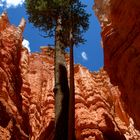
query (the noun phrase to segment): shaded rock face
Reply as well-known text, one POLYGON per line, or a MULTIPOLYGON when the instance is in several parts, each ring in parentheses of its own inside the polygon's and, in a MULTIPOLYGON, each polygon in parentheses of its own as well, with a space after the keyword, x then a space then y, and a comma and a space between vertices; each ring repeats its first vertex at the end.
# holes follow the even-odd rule
MULTIPOLYGON (((140 134, 136 127, 136 125, 138 129, 140 124, 138 118, 139 114, 138 110, 139 98, 138 94, 139 82, 139 64, 138 60, 139 56, 139 52, 138 43, 139 39, 137 29, 139 25, 139 9, 139 2, 130 0, 126 4, 124 1, 116 0, 95 0, 95 6, 94 8, 101 23, 102 31, 102 36, 105 58, 105 64, 104 68, 97 72, 91 72, 82 66, 80 65, 75 65, 75 131, 77 140, 140 140, 140 134)), ((46 47, 41 48, 42 52, 29 54, 27 50, 21 45, 22 41, 22 34, 25 24, 23 19, 18 27, 11 26, 5 13, 0 19, 0 56, 1 60, 0 65, 0 140, 24 140, 28 139, 33 140, 53 140, 54 136, 54 95, 53 91, 54 83, 54 72, 53 49, 46 47)), ((67 65, 69 61, 68 57, 66 54, 67 65)))
POLYGON ((134 119, 135 125, 139 130, 140 128, 140 74, 140 29, 140 2, 136 0, 127 0, 127 2, 123 0, 95 0, 95 4, 94 9, 97 16, 102 26, 102 33, 101 31, 103 45, 104 49, 104 68, 108 73, 112 83, 118 86, 121 92, 121 97, 123 100, 125 104, 125 108, 129 115, 134 119))

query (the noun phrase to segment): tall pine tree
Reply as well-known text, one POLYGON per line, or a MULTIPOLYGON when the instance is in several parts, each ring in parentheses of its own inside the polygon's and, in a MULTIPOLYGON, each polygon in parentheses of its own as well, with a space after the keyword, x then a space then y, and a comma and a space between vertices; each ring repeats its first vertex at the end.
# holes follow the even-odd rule
POLYGON ((84 43, 85 41, 84 36, 83 38, 83 33, 86 32, 89 26, 89 16, 90 16, 85 10, 86 5, 83 4, 78 0, 74 2, 73 2, 68 9, 65 10, 65 14, 66 12, 67 14, 68 15, 63 17, 64 22, 63 23, 65 28, 63 28, 63 39, 64 44, 70 48, 70 85, 70 90, 69 107, 69 113, 68 120, 69 118, 68 125, 68 140, 74 140, 75 138, 75 91, 74 74, 74 64, 73 51, 73 47, 79 44, 80 43, 84 43))
MULTIPOLYGON (((55 68, 54 72, 55 80, 54 92, 55 96, 55 139, 58 140, 67 140, 68 138, 68 111, 70 108, 69 119, 69 124, 73 123, 73 125, 69 125, 69 132, 73 131, 71 140, 75 139, 74 138, 74 84, 74 80, 73 59, 73 55, 71 58, 71 76, 71 89, 70 106, 72 107, 68 107, 69 105, 69 90, 67 76, 66 64, 64 55, 64 51, 66 47, 70 47, 72 49, 74 45, 85 42, 84 41, 82 34, 83 35, 82 33, 88 29, 88 19, 89 15, 85 11, 85 6, 78 0, 51 0, 53 1, 47 0, 26 0, 26 6, 27 12, 29 15, 29 21, 33 23, 35 27, 37 27, 45 32, 47 36, 51 37, 55 36, 55 57, 54 55, 55 68)), ((69 133, 70 137, 71 133, 69 133)))

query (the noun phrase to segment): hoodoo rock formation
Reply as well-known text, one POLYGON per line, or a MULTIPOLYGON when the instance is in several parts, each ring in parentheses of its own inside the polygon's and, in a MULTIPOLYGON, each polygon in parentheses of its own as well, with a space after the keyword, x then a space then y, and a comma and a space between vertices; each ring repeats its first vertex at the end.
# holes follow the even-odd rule
POLYGON ((21 45, 22 41, 22 33, 24 29, 25 22, 22 18, 21 24, 17 27, 10 25, 8 18, 6 13, 3 13, 0 18, 0 60, 1 58, 0 65, 0 138, 1 140, 14 139, 24 139, 24 140, 28 139, 28 125, 24 122, 29 120, 26 118, 26 114, 22 110, 22 102, 23 100, 21 90, 23 86, 23 79, 20 68, 21 51, 22 47, 21 45))
MULTIPOLYGON (((139 108, 140 102, 140 98, 139 94, 140 90, 140 49, 139 45, 140 37, 139 29, 140 3, 136 0, 127 0, 127 3, 123 0, 95 0, 94 10, 101 24, 102 32, 102 42, 104 50, 105 62, 104 68, 103 68, 97 72, 92 72, 80 65, 75 65, 74 71, 75 75, 75 124, 76 140, 140 140, 140 112, 139 108)), ((23 18, 18 28, 10 24, 6 13, 3 13, 0 18, 0 56, 1 60, 0 65, 0 140, 53 140, 54 132, 54 121, 55 117, 54 110, 54 95, 53 91, 54 83, 54 63, 53 59, 54 51, 51 47, 41 47, 41 53, 28 53, 27 49, 22 46, 22 33, 25 26, 25 22, 23 18)), ((66 60, 69 61, 69 57, 66 53, 66 60)))

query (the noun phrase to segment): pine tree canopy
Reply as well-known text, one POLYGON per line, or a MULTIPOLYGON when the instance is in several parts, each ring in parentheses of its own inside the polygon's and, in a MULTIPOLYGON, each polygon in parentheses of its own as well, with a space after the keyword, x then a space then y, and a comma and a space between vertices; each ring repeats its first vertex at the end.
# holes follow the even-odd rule
POLYGON ((69 8, 68 8, 63 12, 68 13, 63 15, 63 19, 62 26, 64 27, 63 30, 64 31, 63 35, 63 39, 65 42, 66 46, 69 46, 69 34, 70 30, 72 30, 73 40, 73 45, 78 45, 80 43, 84 43, 85 41, 84 36, 83 38, 83 33, 87 31, 89 27, 89 18, 90 14, 86 13, 85 9, 86 7, 87 6, 83 4, 78 0, 77 1, 70 5, 69 8))
POLYGON ((56 24, 58 17, 61 17, 62 34, 61 34, 63 42, 66 46, 69 46, 70 39, 69 41, 70 30, 72 31, 73 39, 73 44, 76 45, 79 43, 83 43, 85 41, 83 37, 83 32, 84 32, 88 29, 89 23, 89 16, 90 16, 87 12, 86 14, 85 7, 87 7, 78 0, 26 0, 26 5, 25 3, 27 14, 28 12, 29 18, 29 22, 32 22, 34 26, 45 32, 47 36, 51 37, 55 34, 56 24))

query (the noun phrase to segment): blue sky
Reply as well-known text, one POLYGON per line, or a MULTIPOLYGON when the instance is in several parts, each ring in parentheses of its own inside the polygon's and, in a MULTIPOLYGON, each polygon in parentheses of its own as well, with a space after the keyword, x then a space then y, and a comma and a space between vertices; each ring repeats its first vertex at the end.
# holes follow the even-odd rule
MULTIPOLYGON (((86 7, 87 12, 92 14, 92 16, 90 18, 90 24, 89 29, 84 35, 87 42, 85 42, 85 44, 80 45, 74 49, 74 55, 75 63, 79 63, 83 65, 89 69, 91 71, 96 71, 100 69, 103 65, 103 50, 100 44, 101 37, 100 36, 100 27, 97 19, 92 9, 93 4, 93 0, 81 0, 83 1, 83 3, 87 4, 87 9, 86 7)), ((11 23, 12 24, 18 25, 22 17, 24 17, 25 18, 27 23, 26 26, 24 33, 24 38, 29 41, 30 45, 31 52, 36 52, 40 51, 40 46, 47 46, 47 44, 54 44, 52 39, 47 39, 42 37, 42 36, 40 35, 44 33, 40 31, 36 28, 30 23, 28 21, 28 16, 26 13, 24 5, 24 0, 0 0, 0 13, 2 13, 2 12, 5 8, 7 12, 11 23)))

